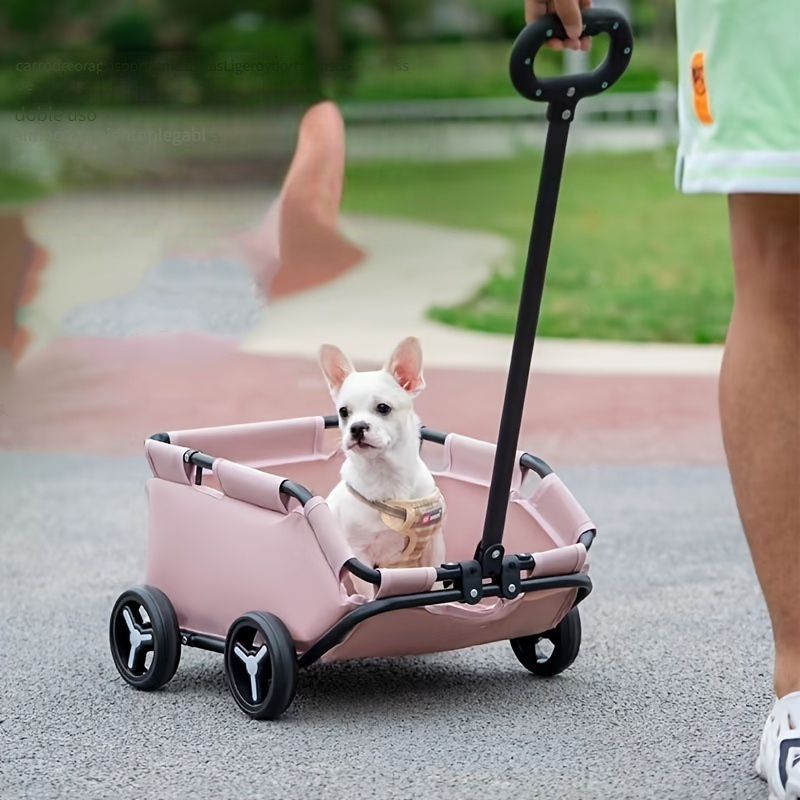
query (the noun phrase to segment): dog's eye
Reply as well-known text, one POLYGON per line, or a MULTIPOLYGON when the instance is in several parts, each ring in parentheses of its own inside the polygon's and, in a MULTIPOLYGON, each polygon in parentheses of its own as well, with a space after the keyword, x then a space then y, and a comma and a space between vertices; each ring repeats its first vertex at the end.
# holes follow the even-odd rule
POLYGON ((383 415, 387 415, 392 411, 391 407, 384 403, 379 403, 376 408, 378 413, 383 415))
POLYGON ((347 407, 343 407, 339 409, 339 414, 342 419, 347 419, 349 414, 347 407))

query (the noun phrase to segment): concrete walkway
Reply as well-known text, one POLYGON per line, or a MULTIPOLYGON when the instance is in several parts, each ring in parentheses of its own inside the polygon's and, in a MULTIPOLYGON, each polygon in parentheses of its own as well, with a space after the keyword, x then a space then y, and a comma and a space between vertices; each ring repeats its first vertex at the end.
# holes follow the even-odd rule
MULTIPOLYGON (((337 343, 356 359, 369 362, 382 361, 397 341, 411 333, 421 338, 428 366, 505 370, 510 353, 511 337, 466 331, 434 322, 425 317, 431 305, 450 305, 468 298, 495 269, 508 264, 512 244, 495 235, 354 215, 343 220, 342 229, 370 253, 359 267, 333 282, 273 301, 263 314, 261 323, 240 341, 245 353, 314 358, 322 340, 337 343)), ((267 190, 245 189, 138 192, 60 196, 39 205, 28 216, 30 234, 50 253, 46 276, 32 305, 25 310, 25 322, 32 335, 32 352, 61 335, 60 321, 79 305, 120 297, 136 290, 145 272, 169 254, 197 254, 198 258, 234 252, 233 234, 256 227, 271 197, 267 190)), ((535 350, 534 371, 571 374, 630 374, 717 375, 722 351, 720 346, 691 346, 539 339, 535 350)))
MULTIPOLYGON (((381 363, 399 340, 412 333, 422 340, 426 365, 471 369, 507 369, 511 349, 512 337, 465 330, 428 320, 427 311, 433 305, 451 306, 468 298, 488 279, 494 269, 507 267, 513 251, 510 243, 498 236, 437 226, 364 217, 348 217, 342 227, 370 253, 362 264, 336 281, 272 302, 260 325, 241 341, 242 351, 257 354, 315 358, 322 339, 337 344, 355 360, 381 363)), ((664 344, 641 344, 541 338, 537 341, 533 369, 538 372, 587 375, 622 374, 717 375, 723 347, 664 344)))
POLYGON ((136 290, 145 273, 155 267, 161 259, 176 253, 204 258, 209 254, 230 252, 234 234, 256 227, 273 194, 263 189, 241 187, 208 190, 132 190, 72 194, 53 197, 34 206, 25 214, 29 235, 48 252, 48 261, 44 278, 32 304, 23 310, 25 325, 31 333, 30 354, 62 335, 61 320, 80 305, 121 297, 136 290))

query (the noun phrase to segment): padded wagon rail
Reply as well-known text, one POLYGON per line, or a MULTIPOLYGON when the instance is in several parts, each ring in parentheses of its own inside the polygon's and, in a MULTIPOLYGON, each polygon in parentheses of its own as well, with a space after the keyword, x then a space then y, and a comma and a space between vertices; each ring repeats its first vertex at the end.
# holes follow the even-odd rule
MULTIPOLYGON (((568 589, 577 589, 573 608, 583 601, 592 591, 592 581, 585 572, 524 578, 522 573, 533 571, 537 565, 535 557, 530 553, 506 555, 502 543, 488 549, 481 559, 445 563, 435 569, 437 582, 441 582, 446 588, 374 599, 352 610, 331 627, 298 658, 298 667, 310 666, 343 641, 356 626, 368 619, 390 611, 451 603, 477 604, 484 598, 503 597, 510 600, 522 594, 568 589)), ((225 639, 188 630, 180 630, 181 644, 218 653, 225 653, 225 639)), ((197 450, 187 449, 183 461, 196 467, 195 484, 201 486, 203 470, 213 470, 216 458, 197 450)), ((382 580, 381 572, 366 565, 354 557, 343 565, 354 576, 380 587, 382 580)), ((280 492, 305 506, 315 495, 307 488, 293 481, 285 480, 280 483, 280 492)), ((533 471, 543 479, 554 472, 544 460, 523 452, 519 460, 520 466, 533 471)), ((421 440, 444 445, 449 434, 423 426, 420 431, 421 440)), ((597 533, 594 528, 580 534, 577 542, 588 551, 597 533)), ((327 415, 323 417, 325 428, 335 428, 339 425, 337 415, 327 415)), ((170 445, 169 433, 157 433, 148 438, 170 445)))
MULTIPOLYGON (((406 653, 453 649, 508 638, 517 659, 530 671, 543 677, 560 673, 574 661, 580 646, 580 620, 577 607, 593 590, 584 559, 595 535, 594 525, 544 460, 518 452, 515 491, 508 501, 521 507, 527 526, 534 518, 550 547, 531 553, 505 554, 500 530, 498 543, 472 557, 431 567, 376 570, 351 555, 324 500, 299 483, 268 472, 240 444, 256 442, 256 451, 297 455, 300 441, 312 459, 326 461, 322 431, 338 426, 338 417, 334 415, 152 435, 144 447, 154 477, 148 484, 149 521, 147 582, 122 592, 112 611, 108 633, 115 665, 127 683, 146 691, 165 685, 175 673, 183 646, 220 653, 234 700, 248 716, 275 720, 286 710, 295 692, 297 670, 315 662, 396 654, 397 640, 391 635, 381 639, 384 629, 399 635, 406 653), (261 570, 243 570, 228 591, 223 576, 233 574, 227 553, 243 550, 258 558, 270 554, 270 546, 291 562, 309 568, 331 608, 279 598, 285 586, 261 570), (376 586, 374 597, 352 596, 342 583, 347 572, 376 586), (211 545, 234 519, 244 537, 236 547, 211 545), (543 481, 529 498, 520 493, 525 470, 537 473, 543 481), (233 591, 226 608, 215 610, 207 601, 209 594, 224 603, 222 592, 233 591), (544 656, 537 643, 544 640, 554 645, 544 656), (412 629, 417 644, 410 644, 403 638, 412 629), (393 611, 385 621, 372 620, 393 611), (215 478, 203 486, 207 473, 215 478)), ((494 449, 491 444, 423 427, 419 439, 441 445, 446 456, 440 479, 485 488, 494 449)), ((513 539, 520 532, 512 514, 505 529, 518 548, 538 547, 538 538, 513 539)), ((471 550, 472 521, 457 524, 464 535, 457 551, 462 558, 471 550)), ((306 578, 303 592, 317 585, 306 578)))
MULTIPOLYGON (((538 564, 531 553, 506 555, 502 544, 495 544, 484 552, 481 558, 458 562, 449 562, 435 568, 436 580, 453 588, 383 599, 369 604, 382 603, 378 608, 365 616, 360 615, 342 635, 351 629, 361 619, 389 610, 450 602, 479 603, 482 598, 501 596, 509 600, 528 592, 559 588, 576 588, 580 590, 576 604, 591 592, 591 580, 585 575, 564 576, 565 580, 581 578, 577 583, 555 587, 543 582, 549 578, 522 578, 522 572, 534 570, 538 564), (419 597, 418 601, 397 605, 386 601, 419 597)), ((381 572, 366 565, 355 557, 346 561, 344 565, 352 575, 377 587, 382 584, 381 572)), ((187 450, 183 460, 197 468, 195 483, 201 485, 203 470, 212 470, 216 458, 196 450, 187 450)), ((296 482, 285 480, 280 485, 280 493, 297 500, 304 507, 314 496, 311 491, 296 482)), ((543 479, 554 472, 543 460, 524 452, 519 461, 521 467, 532 470, 543 479)), ((446 443, 448 434, 422 426, 420 433, 421 439, 439 444, 446 443)), ((580 535, 577 541, 588 551, 596 535, 596 529, 590 529, 580 535)), ((336 415, 323 416, 325 428, 334 428, 339 425, 336 415)), ((170 444, 169 433, 156 433, 149 438, 170 444)))

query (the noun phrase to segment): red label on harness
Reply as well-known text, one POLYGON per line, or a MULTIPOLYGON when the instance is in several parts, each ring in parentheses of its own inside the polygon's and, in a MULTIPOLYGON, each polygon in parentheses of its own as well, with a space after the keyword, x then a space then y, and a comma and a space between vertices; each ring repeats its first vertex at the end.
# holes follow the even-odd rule
POLYGON ((421 526, 428 526, 436 523, 440 521, 442 517, 442 508, 438 507, 422 515, 418 524, 421 526))

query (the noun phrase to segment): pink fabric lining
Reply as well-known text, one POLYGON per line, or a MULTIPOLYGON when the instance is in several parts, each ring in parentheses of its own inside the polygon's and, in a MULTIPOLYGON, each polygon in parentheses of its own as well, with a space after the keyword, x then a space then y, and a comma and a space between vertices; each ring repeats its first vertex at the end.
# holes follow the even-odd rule
MULTIPOLYGON (((443 471, 453 476, 488 487, 490 484, 496 445, 457 434, 450 433, 447 437, 444 444, 445 460, 445 467, 443 471)), ((511 487, 512 491, 519 489, 523 475, 523 470, 516 466, 513 472, 511 487)), ((518 451, 516 455, 516 464, 518 464, 523 451, 518 451)))
POLYGON ((483 604, 471 605, 452 603, 400 610, 376 616, 360 623, 344 641, 321 658, 323 662, 364 658, 378 658, 441 652, 539 633, 552 629, 563 617, 574 602, 577 590, 565 589, 525 595, 512 600, 492 599, 483 604))
POLYGON ((381 575, 381 583, 374 599, 379 599, 385 597, 429 591, 436 581, 436 569, 432 567, 417 567, 413 568, 379 569, 378 571, 381 575))
POLYGON ((280 487, 285 479, 222 459, 215 459, 213 466, 213 471, 222 492, 228 496, 269 510, 285 513, 288 505, 288 497, 281 494, 280 487))
POLYGON ((257 468, 268 466, 276 461, 275 455, 279 454, 280 461, 285 464, 307 461, 323 454, 324 419, 320 416, 286 420, 249 423, 209 428, 169 432, 170 441, 174 444, 198 450, 214 458, 222 458, 241 464, 257 468))
POLYGON ((187 448, 182 448, 160 441, 149 439, 145 443, 145 453, 152 472, 154 476, 178 483, 191 484, 193 468, 191 464, 185 462, 184 458, 187 448))
POLYGON ((587 514, 561 480, 556 474, 552 473, 543 479, 530 499, 531 505, 535 507, 539 513, 566 542, 575 542, 581 534, 596 527, 587 514))
POLYGON ((577 573, 581 571, 586 560, 587 552, 583 544, 575 544, 548 551, 532 554, 535 561, 535 566, 531 573, 533 577, 543 577, 556 575, 577 573))
POLYGON ((351 547, 340 531, 330 509, 322 497, 314 497, 303 506, 303 511, 316 536, 319 545, 337 580, 341 580, 343 566, 346 561, 354 557, 351 547))

